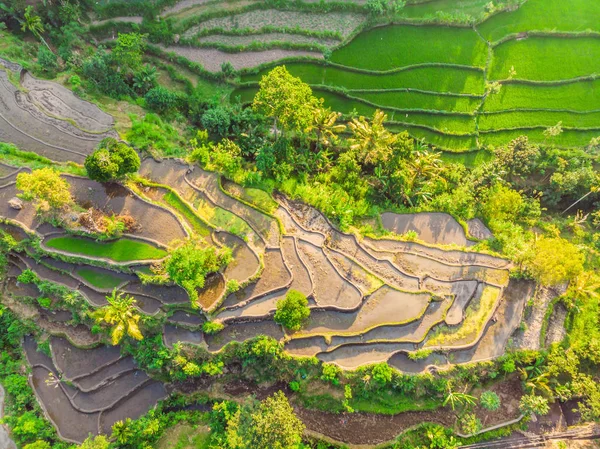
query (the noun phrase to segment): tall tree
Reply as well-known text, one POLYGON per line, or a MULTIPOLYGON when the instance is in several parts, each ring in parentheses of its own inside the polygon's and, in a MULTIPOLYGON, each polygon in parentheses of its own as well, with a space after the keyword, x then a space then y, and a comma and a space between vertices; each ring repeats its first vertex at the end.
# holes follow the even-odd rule
POLYGON ((143 336, 138 325, 140 317, 135 308, 136 301, 132 296, 123 294, 114 289, 110 296, 105 297, 110 304, 92 313, 92 317, 100 324, 107 324, 112 326, 111 334, 112 344, 117 345, 126 334, 137 340, 142 340, 143 336))
POLYGON ((36 37, 52 52, 52 51, 42 35, 44 31, 44 26, 41 18, 33 13, 33 6, 27 6, 24 13, 24 17, 21 23, 21 27, 22 31, 29 31, 36 37))
POLYGON ((310 86, 288 72, 285 66, 280 66, 275 68, 263 77, 259 83, 260 88, 253 101, 253 109, 273 119, 274 131, 276 138, 280 125, 283 130, 305 132, 311 123, 313 111, 317 105, 317 100, 313 95, 310 86))
POLYGON ((319 149, 330 147, 336 144, 338 140, 338 134, 342 132, 346 129, 346 125, 337 123, 337 120, 341 117, 341 113, 337 112, 332 112, 330 108, 324 108, 320 106, 313 109, 312 114, 312 120, 307 129, 307 133, 314 133, 316 144, 319 149))

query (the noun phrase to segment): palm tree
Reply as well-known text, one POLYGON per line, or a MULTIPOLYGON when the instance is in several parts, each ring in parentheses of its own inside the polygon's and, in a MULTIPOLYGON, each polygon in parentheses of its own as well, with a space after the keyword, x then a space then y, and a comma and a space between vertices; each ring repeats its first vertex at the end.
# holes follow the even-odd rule
POLYGON ((109 297, 107 296, 108 305, 99 309, 92 314, 97 323, 103 323, 113 326, 111 332, 112 344, 117 345, 126 334, 137 340, 142 340, 143 336, 139 328, 138 323, 140 319, 140 315, 135 310, 136 300, 129 295, 124 296, 123 293, 118 293, 115 288, 109 297))
POLYGON ((366 164, 376 164, 388 161, 393 152, 393 147, 397 140, 397 137, 386 129, 384 125, 387 116, 382 110, 376 110, 372 119, 370 122, 362 116, 357 119, 353 119, 348 125, 352 133, 352 137, 348 139, 351 150, 356 152, 359 160, 366 164))
POLYGON ((440 153, 430 152, 427 148, 423 141, 419 141, 415 150, 412 154, 412 158, 407 162, 408 176, 403 195, 409 205, 413 206, 418 199, 425 200, 429 198, 432 194, 426 188, 432 180, 437 179, 442 169, 440 158, 439 160, 440 153))
POLYGON ((470 405, 475 405, 476 398, 473 396, 465 393, 466 389, 461 393, 452 391, 450 384, 448 387, 448 392, 446 397, 443 403, 443 406, 446 406, 449 402, 453 411, 457 405, 465 406, 470 405))
POLYGON ((600 299, 600 280, 593 272, 583 272, 574 279, 570 284, 567 292, 568 304, 569 307, 574 305, 589 298, 596 299, 600 299))
POLYGON ((33 13, 33 7, 28 5, 24 13, 24 18, 21 22, 21 27, 22 31, 28 30, 44 44, 48 49, 48 50, 52 51, 42 35, 44 31, 44 26, 41 18, 33 13))
POLYGON ((315 132, 316 136, 317 147, 320 149, 332 146, 337 142, 338 134, 344 131, 347 127, 343 124, 337 124, 337 120, 341 117, 341 113, 336 112, 332 112, 330 108, 317 107, 313 110, 311 123, 307 129, 307 133, 315 132))
POLYGON ((533 377, 527 379, 525 383, 525 387, 528 392, 532 394, 539 392, 541 396, 549 397, 553 397, 553 393, 552 389, 549 384, 550 378, 550 374, 546 372, 533 377))

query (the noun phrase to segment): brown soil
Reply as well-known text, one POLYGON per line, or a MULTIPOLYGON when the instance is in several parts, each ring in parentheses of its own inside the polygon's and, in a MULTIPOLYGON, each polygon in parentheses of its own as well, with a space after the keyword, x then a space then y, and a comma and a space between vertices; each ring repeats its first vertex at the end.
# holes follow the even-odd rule
POLYGON ((460 224, 450 215, 442 213, 395 214, 397 213, 385 212, 381 216, 383 227, 389 231, 402 235, 410 231, 416 232, 419 239, 427 243, 434 244, 456 244, 462 246, 467 246, 467 241, 464 230, 460 224))
POLYGON ((226 287, 224 277, 219 273, 213 273, 206 277, 204 288, 198 290, 198 299, 197 303, 205 310, 210 310, 222 296, 226 287))
POLYGON ((198 48, 178 46, 170 46, 166 47, 162 46, 163 51, 173 52, 192 61, 200 64, 207 70, 213 72, 220 72, 223 62, 230 62, 236 70, 247 68, 255 67, 259 65, 287 58, 308 57, 319 59, 323 58, 322 53, 297 50, 274 49, 261 51, 249 51, 238 53, 227 53, 216 49, 206 48, 198 48))

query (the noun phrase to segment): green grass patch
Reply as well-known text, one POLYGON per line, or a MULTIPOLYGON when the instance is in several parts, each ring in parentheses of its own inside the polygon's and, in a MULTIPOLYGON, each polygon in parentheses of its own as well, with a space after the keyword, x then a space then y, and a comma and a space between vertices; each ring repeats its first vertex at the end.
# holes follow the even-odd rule
POLYGON ((444 162, 449 163, 456 163, 461 164, 469 168, 473 168, 478 166, 493 159, 493 155, 491 152, 484 150, 477 150, 473 151, 459 153, 443 151, 440 157, 444 162))
POLYGON ((194 204, 197 213, 214 227, 221 229, 245 239, 249 235, 254 233, 251 227, 242 219, 231 212, 219 207, 215 207, 205 201, 199 201, 194 204))
POLYGON ((581 113, 546 111, 511 111, 511 112, 488 114, 481 114, 479 117, 479 130, 497 130, 510 128, 539 126, 548 127, 556 125, 560 121, 564 127, 581 128, 595 128, 600 129, 600 112, 585 113, 581 113))
POLYGON ((484 103, 483 111, 495 111, 511 109, 554 109, 583 111, 600 110, 600 80, 594 81, 583 81, 561 85, 547 86, 513 83, 503 85, 499 93, 488 96, 484 103))
POLYGON ((356 412, 372 413, 389 415, 393 415, 406 412, 415 411, 435 410, 441 406, 440 402, 430 398, 426 398, 421 400, 416 400, 412 397, 408 397, 400 392, 389 390, 384 393, 376 394, 368 398, 354 398, 350 401, 350 405, 356 412))
POLYGON ((153 447, 156 449, 208 449, 210 441, 210 429, 204 425, 199 427, 181 423, 167 429, 164 434, 153 447))
POLYGON ((381 106, 402 109, 421 109, 443 111, 466 113, 473 113, 477 108, 481 102, 481 98, 475 97, 444 95, 416 92, 403 92, 350 92, 351 96, 361 98, 381 106))
POLYGON ((92 268, 87 268, 83 267, 76 270, 76 274, 95 287, 102 289, 112 289, 118 286, 123 283, 123 279, 117 276, 113 276, 105 272, 100 272, 92 268))
POLYGON ((558 136, 547 140, 543 134, 544 129, 535 129, 531 130, 523 129, 500 131, 488 133, 480 133, 480 141, 484 146, 491 145, 496 147, 503 145, 522 135, 528 136, 531 142, 542 144, 552 144, 562 148, 580 148, 589 145, 592 138, 600 137, 600 130, 586 131, 565 130, 558 136))
POLYGON ((586 30, 600 31, 600 23, 598 19, 600 12, 600 3, 596 1, 584 0, 528 0, 518 9, 514 11, 499 13, 478 26, 478 29, 485 38, 491 41, 497 41, 508 35, 534 30, 550 32, 554 31, 571 32, 580 32, 586 30))
MULTIPOLYGON (((349 89, 385 89, 408 88, 436 92, 484 94, 485 85, 482 71, 467 68, 451 67, 420 67, 398 71, 398 72, 381 74, 363 73, 337 67, 311 63, 289 63, 284 66, 293 75, 312 85, 326 85, 349 89)), ((242 82, 258 82, 262 76, 270 71, 272 67, 254 74, 242 75, 242 82)))
POLYGON ((494 48, 494 55, 490 69, 489 79, 507 79, 512 66, 516 71, 515 79, 548 81, 570 79, 600 73, 600 38, 587 37, 571 38, 549 37, 533 37, 523 40, 511 40, 494 48))
POLYGON ((418 64, 431 63, 445 63, 481 67, 485 66, 487 55, 487 47, 485 43, 472 28, 429 26, 395 25, 371 29, 360 34, 347 45, 333 52, 331 61, 347 66, 373 70, 386 70, 418 64))
POLYGON ((46 246, 54 249, 80 255, 94 257, 107 258, 119 262, 140 260, 159 259, 167 255, 166 251, 141 241, 126 239, 121 239, 109 242, 99 242, 94 240, 73 236, 62 236, 53 238, 45 242, 46 246))
POLYGON ((233 196, 242 200, 247 203, 252 205, 261 210, 271 214, 275 212, 279 205, 273 198, 269 192, 258 188, 246 187, 237 185, 226 188, 226 190, 233 196))
POLYGON ((37 169, 47 167, 52 167, 63 173, 68 173, 82 176, 86 176, 86 172, 84 168, 74 163, 70 162, 63 164, 54 162, 49 159, 39 155, 36 153, 27 151, 23 151, 13 144, 0 142, 0 160, 9 165, 17 167, 27 167, 33 169, 37 169))
POLYGON ((185 218, 192 227, 195 232, 199 235, 205 237, 210 235, 212 231, 208 225, 197 216, 190 206, 180 199, 180 197, 171 191, 167 191, 163 198, 166 203, 185 217, 185 218))

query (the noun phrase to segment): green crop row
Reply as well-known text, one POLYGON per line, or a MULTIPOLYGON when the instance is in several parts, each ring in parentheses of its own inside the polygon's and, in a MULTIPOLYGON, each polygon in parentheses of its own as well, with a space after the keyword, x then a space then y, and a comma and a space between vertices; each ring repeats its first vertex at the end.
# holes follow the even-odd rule
POLYGON ((489 114, 481 114, 478 120, 480 130, 497 130, 524 127, 549 127, 561 122, 564 127, 577 128, 592 128, 600 129, 600 111, 587 113, 577 113, 561 111, 510 111, 506 112, 489 114))
POLYGON ((73 236, 62 236, 53 238, 44 243, 47 247, 66 252, 91 257, 107 258, 119 262, 155 259, 161 259, 167 255, 166 251, 141 241, 122 238, 118 240, 107 242, 100 242, 90 239, 73 236))
POLYGON ((513 67, 516 73, 513 78, 517 79, 546 81, 571 79, 600 73, 600 38, 594 37, 531 37, 524 40, 510 40, 494 48, 494 55, 489 74, 489 79, 506 79, 510 77, 510 73, 513 67))
MULTIPOLYGON (((455 67, 419 67, 391 73, 377 74, 356 72, 349 68, 304 62, 285 63, 286 68, 291 74, 300 78, 306 83, 314 85, 329 85, 350 90, 355 89, 387 89, 408 88, 436 92, 483 94, 484 90, 484 80, 482 71, 455 67)), ((258 82, 262 76, 271 70, 272 66, 256 73, 242 75, 241 82, 258 82)))
POLYGON ((424 63, 442 63, 472 66, 481 68, 485 66, 487 54, 487 47, 472 28, 429 26, 394 25, 375 28, 362 33, 345 46, 333 52, 331 60, 342 65, 366 69, 382 71, 424 63))
POLYGON ((600 130, 592 131, 565 130, 558 136, 549 139, 545 137, 543 129, 517 129, 513 130, 509 130, 481 133, 479 137, 481 144, 485 146, 489 145, 496 146, 503 145, 522 135, 527 135, 532 142, 542 144, 552 144, 562 148, 579 148, 587 146, 592 139, 600 136, 600 130))
POLYGON ((481 24, 477 27, 481 34, 489 41, 496 42, 509 35, 535 30, 539 31, 554 32, 558 31, 567 32, 578 32, 586 30, 600 31, 600 22, 598 18, 600 14, 600 2, 593 0, 528 0, 524 4, 514 11, 497 14, 481 24))
POLYGON ((465 113, 474 113, 482 101, 480 97, 457 96, 447 95, 437 95, 430 93, 399 91, 393 91, 363 92, 349 91, 350 95, 360 98, 381 106, 399 109, 417 109, 447 111, 465 113))

